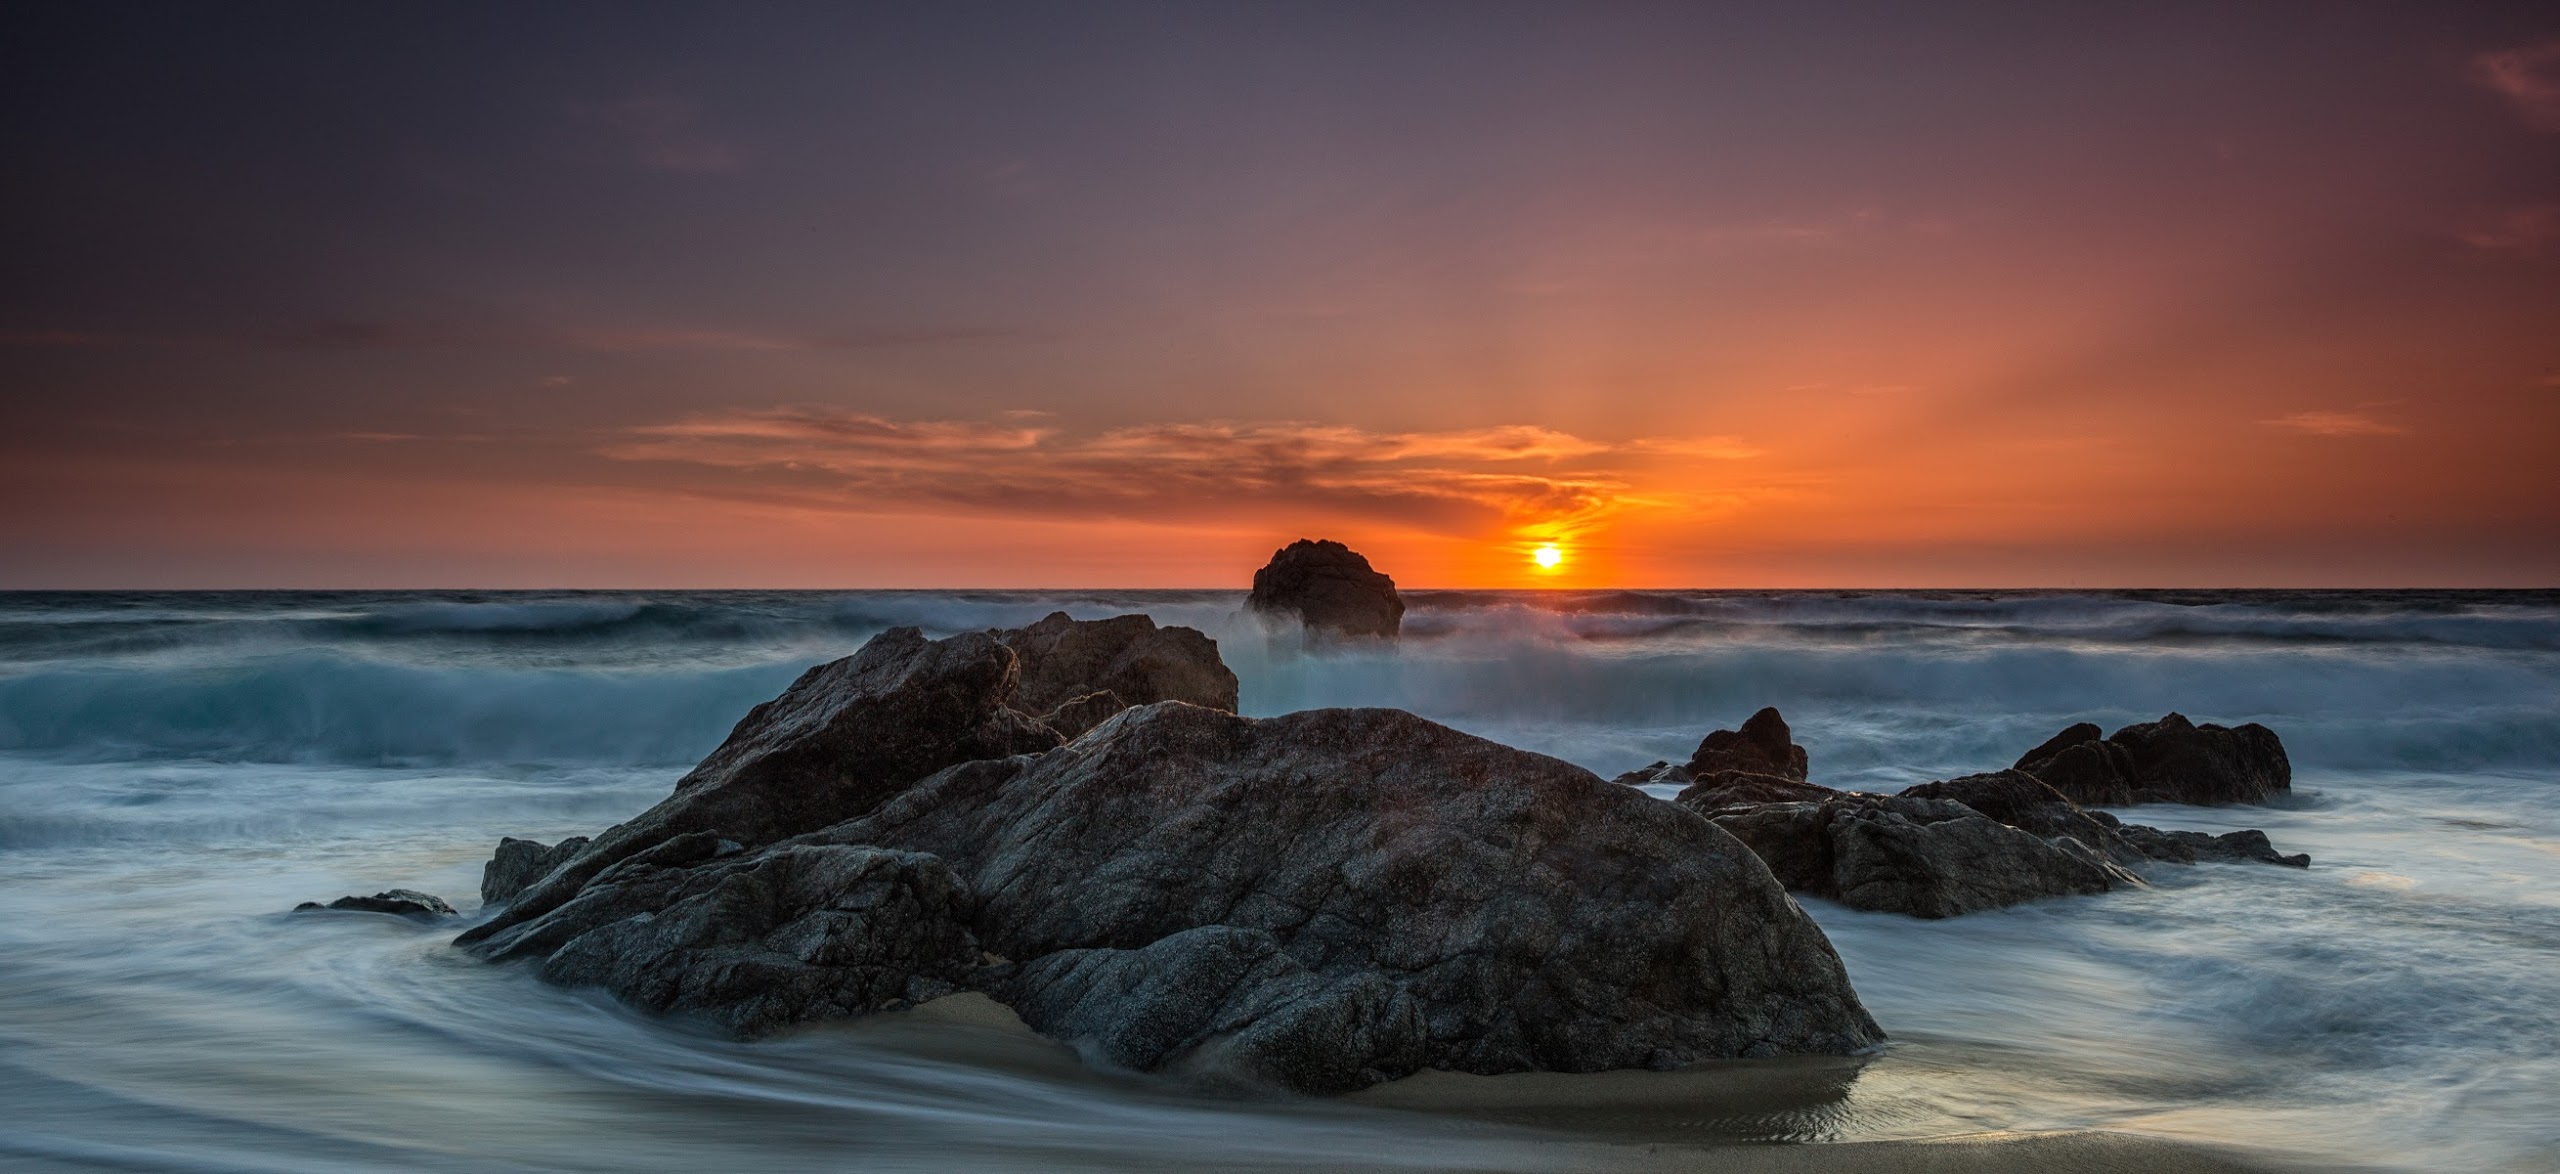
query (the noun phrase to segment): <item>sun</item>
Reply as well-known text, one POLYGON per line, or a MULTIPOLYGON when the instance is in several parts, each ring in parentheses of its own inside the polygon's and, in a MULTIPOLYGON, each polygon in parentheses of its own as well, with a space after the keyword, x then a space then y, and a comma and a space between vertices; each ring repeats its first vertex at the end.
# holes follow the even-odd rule
POLYGON ((1557 545, 1551 543, 1538 546, 1532 554, 1532 559, 1541 570, 1554 570, 1560 565, 1564 558, 1563 552, 1557 545))

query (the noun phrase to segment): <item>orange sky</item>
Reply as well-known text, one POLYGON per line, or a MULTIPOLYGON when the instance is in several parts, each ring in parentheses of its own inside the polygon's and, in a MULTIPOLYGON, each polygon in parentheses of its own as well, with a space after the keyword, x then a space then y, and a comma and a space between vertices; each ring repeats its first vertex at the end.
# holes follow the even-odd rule
POLYGON ((804 16, 831 29, 635 14, 594 47, 578 23, 333 14, 280 38, 250 15, 179 14, 163 30, 55 13, 40 56, 13 49, 6 142, 28 178, 1 197, 12 270, 0 292, 0 586, 1241 586, 1270 550, 1299 535, 1343 538, 1409 586, 2538 585, 2560 574, 2560 20, 2527 5, 2434 19, 2378 5, 2306 35, 2281 14, 2170 6, 2143 17, 1997 19, 1850 6, 1858 20, 1635 13, 1116 15, 992 42, 929 17, 804 16))

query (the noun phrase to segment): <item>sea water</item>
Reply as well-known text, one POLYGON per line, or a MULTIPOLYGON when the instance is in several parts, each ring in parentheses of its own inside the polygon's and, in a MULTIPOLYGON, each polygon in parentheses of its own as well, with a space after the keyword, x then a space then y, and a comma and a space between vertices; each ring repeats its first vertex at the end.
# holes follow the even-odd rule
POLYGON ((1268 638, 1229 592, 0 594, 0 1160, 31 1166, 206 1169, 1247 1168, 1598 1169, 1637 1164, 1664 1142, 1855 1141, 2094 1127, 2211 1143, 2284 1159, 2404 1169, 2560 1169, 2560 595, 2549 593, 1413 592, 1400 645, 1303 656, 1268 638), (1089 619, 1138 610, 1216 636, 1252 715, 1331 705, 1391 705, 1608 774, 1687 754, 1704 732, 1780 705, 1825 784, 1875 790, 2003 766, 2070 721, 2262 721, 2281 733, 2296 767, 2294 796, 2271 808, 2143 807, 2139 821, 2205 831, 2257 826, 2314 867, 2155 866, 2151 887, 1927 922, 1807 901, 1892 1044, 1864 1061, 1771 1061, 1589 1079, 1461 1104, 1392 1087, 1337 1102, 1227 1096, 1084 1064, 1068 1049, 931 1008, 744 1044, 460 955, 442 929, 379 916, 290 917, 295 902, 411 886, 474 908, 478 870, 499 837, 585 835, 648 807, 754 703, 891 625, 937 634, 1026 623, 1056 609, 1089 619))

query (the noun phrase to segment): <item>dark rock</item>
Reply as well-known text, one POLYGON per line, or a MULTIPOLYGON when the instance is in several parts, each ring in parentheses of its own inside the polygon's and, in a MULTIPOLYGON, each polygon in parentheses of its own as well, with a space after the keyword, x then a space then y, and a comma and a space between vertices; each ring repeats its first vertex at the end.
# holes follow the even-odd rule
POLYGON ((643 902, 653 908, 599 923, 560 944, 540 965, 543 978, 564 985, 598 985, 629 1002, 652 1011, 701 1015, 746 1036, 796 1023, 900 1008, 954 992, 980 964, 981 954, 966 925, 970 895, 945 865, 930 856, 854 846, 793 845, 697 867, 653 869, 662 888, 643 902))
POLYGON ((2195 724, 2173 712, 2156 722, 2132 724, 2101 740, 2099 727, 2086 722, 2074 725, 2023 756, 2014 768, 2034 775, 2077 803, 2093 806, 2122 806, 2150 802, 2216 805, 2265 802, 2290 790, 2290 763, 2277 735, 2256 722, 2234 727, 2195 724))
POLYGON ((608 830, 523 892, 495 918, 461 935, 461 944, 476 943, 557 908, 613 863, 688 833, 709 832, 752 847, 863 814, 916 781, 954 763, 1045 750, 1061 743, 1060 734, 1011 706, 1018 680, 1015 656, 1003 643, 980 632, 929 642, 915 628, 898 628, 879 634, 853 656, 811 669, 779 696, 750 710, 722 745, 679 782, 673 795, 634 819, 608 830))
POLYGON ((1623 773, 1610 780, 1615 784, 1628 786, 1665 785, 1685 787, 1695 781, 1684 765, 1657 760, 1647 766, 1623 773))
POLYGON ((1076 949, 1053 952, 1024 967, 1007 983, 1010 1004, 1029 1026, 1052 1037, 1082 1041, 1110 1063, 1140 1071, 1187 1067, 1300 1090, 1357 1089, 1422 1067, 1429 1032, 1419 1001, 1375 972, 1351 972, 1327 978, 1305 968, 1269 932, 1213 925, 1174 933, 1139 949, 1076 949))
POLYGON ((483 905, 506 902, 561 864, 577 855, 589 842, 589 837, 570 837, 555 845, 546 845, 534 840, 504 837, 492 859, 484 866, 480 892, 483 905))
POLYGON ((2200 862, 2255 862, 2307 869, 2311 861, 2307 854, 2284 855, 2276 851, 2263 830, 2249 829, 2216 835, 2193 831, 2167 831, 2142 825, 2120 825, 2117 836, 2152 860, 2188 864, 2200 862))
POLYGON ((1112 693, 1126 706, 1173 700, 1233 712, 1238 704, 1238 680, 1221 660, 1215 641, 1195 629, 1177 626, 1159 628, 1148 615, 1131 614, 1098 621, 1075 621, 1064 612, 1054 612, 1032 626, 989 633, 1014 652, 1019 668, 1019 684, 1012 705, 1028 713, 1042 714, 1100 691, 1112 693))
POLYGON ((1114 692, 1106 690, 1080 696, 1059 705, 1039 717, 1040 721, 1067 739, 1074 739, 1129 706, 1114 692))
POLYGON ((1404 606, 1390 577, 1372 569, 1367 559, 1338 542, 1301 539, 1278 551, 1255 575, 1246 606, 1259 613, 1295 617, 1310 634, 1389 638, 1398 636, 1404 606))
POLYGON ((323 905, 316 902, 305 902, 295 906, 295 912, 343 911, 380 913, 427 919, 457 916, 455 909, 439 897, 415 890, 391 889, 368 896, 348 895, 323 905))
POLYGON ((2067 836, 2048 839, 1990 818, 1955 800, 1837 793, 1823 802, 1789 802, 1720 810, 1713 821, 1754 849, 1788 889, 1836 900, 1853 908, 1941 918, 2048 897, 2099 893, 2143 883, 2091 847, 2067 836))
POLYGON ((1688 764, 1689 772, 1702 782, 1721 772, 1736 772, 1802 782, 1808 779, 1808 753, 1792 741, 1791 731, 1776 707, 1765 707, 1746 720, 1739 731, 1717 730, 1705 736, 1688 764))
POLYGON ((1704 815, 1724 807, 1780 802, 1820 802, 1842 794, 1832 788, 1777 776, 1727 770, 1716 772, 1687 787, 1674 800, 1704 815))
POLYGON ((2062 793, 2025 771, 2007 770, 1926 783, 1903 790, 1900 795, 1908 798, 1953 800, 2000 823, 2043 837, 2068 836, 2089 847, 2105 850, 2112 844, 2118 824, 2113 818, 2082 810, 2062 793))
POLYGON ((1335 1091, 1425 1066, 1478 1073, 1672 1066, 1707 1057, 1856 1051, 1880 1040, 1827 942, 1750 853, 1704 820, 1555 760, 1471 737, 1397 710, 1319 710, 1260 720, 1168 703, 1124 712, 1062 750, 1036 757, 962 764, 927 780, 869 815, 806 840, 884 846, 939 855, 981 898, 975 929, 989 950, 1023 960, 1003 992, 1026 1016, 1141 1067, 1189 1066, 1213 1038, 1225 1063, 1312 1091, 1335 1091))

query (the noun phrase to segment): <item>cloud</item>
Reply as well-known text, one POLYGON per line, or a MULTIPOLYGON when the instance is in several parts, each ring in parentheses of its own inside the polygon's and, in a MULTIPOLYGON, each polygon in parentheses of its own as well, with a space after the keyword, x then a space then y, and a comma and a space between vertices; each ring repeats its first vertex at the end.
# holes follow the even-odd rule
POLYGON ((2560 204, 2538 204, 2515 209, 2496 219, 2462 233, 2460 239, 2476 248, 2505 251, 2531 252, 2560 240, 2560 204))
POLYGON ((557 328, 507 325, 466 325, 345 319, 330 319, 238 338, 232 341, 297 350, 393 350, 499 348, 624 353, 664 351, 715 352, 786 352, 872 349, 1019 337, 1022 332, 1011 328, 975 326, 808 334, 675 326, 557 328))
POLYGON ((2543 131, 2560 132, 2560 39, 2535 45, 2484 53, 2474 59, 2474 76, 2479 82, 2507 99, 2530 126, 2543 131))
POLYGON ((713 133, 699 108, 688 100, 670 96, 637 96, 617 102, 582 104, 572 107, 572 114, 578 121, 603 128, 629 150, 639 164, 657 170, 688 174, 703 174, 735 171, 743 165, 743 151, 713 133))
POLYGON ((2406 428, 2383 421, 2363 412, 2312 410, 2260 421, 2264 425, 2322 437, 2366 437, 2404 434, 2406 428))
POLYGON ((727 475, 723 491, 822 499, 846 506, 931 502, 971 511, 1148 518, 1225 514, 1260 507, 1386 519, 1438 532, 1467 533, 1495 524, 1560 537, 1627 509, 1660 508, 1667 499, 1641 493, 1625 470, 1594 462, 1655 463, 1683 458, 1742 459, 1757 453, 1731 437, 1654 438, 1611 444, 1529 424, 1446 431, 1383 432, 1310 422, 1191 422, 1150 424, 1079 436, 1015 414, 1003 422, 898 420, 817 406, 706 415, 628 430, 599 451, 611 459, 687 465, 727 475))

